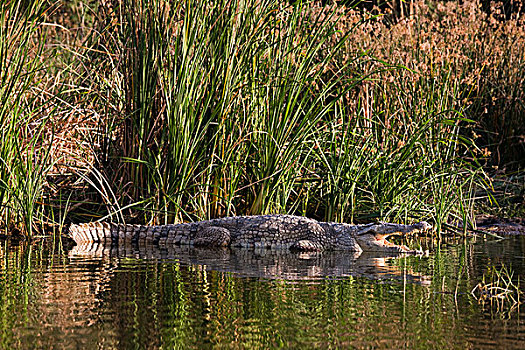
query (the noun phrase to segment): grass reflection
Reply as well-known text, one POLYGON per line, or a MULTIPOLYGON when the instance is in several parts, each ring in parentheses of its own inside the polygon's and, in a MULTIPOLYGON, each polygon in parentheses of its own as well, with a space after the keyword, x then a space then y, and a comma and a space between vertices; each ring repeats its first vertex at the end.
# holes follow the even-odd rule
MULTIPOLYGON (((401 271, 407 276, 420 274, 430 278, 430 283, 418 283, 414 280, 387 277, 374 279, 367 275, 350 274, 320 278, 273 279, 263 276, 249 275, 231 264, 240 258, 233 253, 223 256, 223 265, 214 266, 201 256, 188 254, 168 259, 143 259, 130 256, 68 256, 58 254, 45 245, 34 247, 23 245, 16 247, 2 246, 2 275, 0 285, 0 347, 5 348, 25 348, 34 336, 36 347, 60 346, 66 348, 189 348, 228 347, 232 348, 373 347, 445 348, 474 347, 486 341, 488 335, 475 337, 488 324, 484 312, 469 292, 479 280, 488 261, 496 259, 484 247, 467 244, 444 249, 426 258, 411 257, 387 260, 384 268, 401 271)), ((490 320, 492 328, 506 327, 505 335, 498 339, 500 345, 515 344, 523 323, 519 318, 504 321, 490 320)), ((523 276, 524 267, 523 262, 515 268, 516 274, 523 276)), ((521 244, 515 244, 513 255, 522 255, 521 244)), ((312 259, 310 268, 319 267, 319 261, 312 259)), ((348 267, 357 271, 358 263, 348 267)), ((325 256, 325 260, 336 259, 332 256, 325 256)), ((370 270, 379 268, 369 264, 370 270)))

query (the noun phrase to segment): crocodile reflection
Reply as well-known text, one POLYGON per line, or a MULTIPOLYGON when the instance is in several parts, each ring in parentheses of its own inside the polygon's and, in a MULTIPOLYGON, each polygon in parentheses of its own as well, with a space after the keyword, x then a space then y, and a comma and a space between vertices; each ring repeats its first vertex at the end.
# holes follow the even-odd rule
MULTIPOLYGON (((117 260, 123 258, 128 258, 166 262, 176 262, 186 266, 193 265, 201 266, 207 270, 232 273, 240 277, 253 277, 267 279, 300 280, 313 280, 326 278, 361 277, 377 280, 401 280, 424 285, 430 284, 430 277, 419 274, 411 271, 409 266, 398 266, 404 264, 396 264, 394 260, 404 256, 396 253, 386 256, 382 254, 336 251, 314 252, 292 252, 285 250, 232 248, 196 248, 176 246, 160 248, 156 245, 110 245, 98 243, 82 243, 73 247, 69 254, 70 259, 83 258, 107 260, 117 260)), ((411 257, 411 259, 418 259, 422 257, 411 257)))

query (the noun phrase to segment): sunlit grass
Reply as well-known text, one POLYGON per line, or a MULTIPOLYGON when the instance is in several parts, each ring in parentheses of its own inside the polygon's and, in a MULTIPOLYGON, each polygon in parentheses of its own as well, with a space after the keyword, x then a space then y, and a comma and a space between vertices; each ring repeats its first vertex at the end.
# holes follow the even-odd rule
POLYGON ((30 235, 36 224, 43 221, 42 197, 44 193, 45 178, 49 172, 53 161, 50 157, 50 146, 54 140, 47 138, 46 127, 53 114, 53 109, 48 105, 49 99, 42 94, 41 72, 45 69, 42 58, 45 47, 45 35, 40 29, 46 9, 40 1, 33 1, 29 5, 16 1, 9 1, 0 3, 0 128, 1 132, 0 153, 0 224, 12 224, 20 230, 30 235))
POLYGON ((2 4, 1 59, 2 89, 2 136, 0 174, 1 221, 30 233, 45 224, 62 226, 66 220, 80 221, 104 218, 116 221, 166 223, 242 214, 293 213, 328 220, 349 222, 379 220, 402 222, 425 219, 434 222, 439 233, 446 223, 473 222, 476 198, 491 185, 484 172, 486 160, 517 159, 515 149, 496 159, 496 154, 522 130, 519 121, 522 115, 524 33, 519 18, 498 21, 497 10, 488 16, 473 2, 443 5, 414 2, 409 12, 393 21, 386 13, 374 16, 363 11, 312 2, 246 1, 193 2, 189 1, 140 1, 114 0, 103 3, 78 1, 63 4, 58 15, 37 1, 34 8, 23 9, 13 1, 2 4), (13 37, 23 44, 13 46, 13 37))

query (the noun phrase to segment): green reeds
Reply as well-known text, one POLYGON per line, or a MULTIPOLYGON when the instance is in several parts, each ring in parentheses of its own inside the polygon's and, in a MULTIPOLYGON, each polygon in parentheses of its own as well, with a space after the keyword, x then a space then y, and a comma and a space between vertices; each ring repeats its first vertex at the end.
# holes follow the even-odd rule
MULTIPOLYGON (((243 214, 291 213, 344 222, 379 220, 404 221, 427 219, 440 225, 452 221, 473 221, 474 192, 486 186, 478 157, 488 155, 474 144, 484 111, 500 69, 512 78, 507 94, 512 100, 504 114, 518 120, 523 69, 518 58, 523 47, 519 39, 508 53, 486 52, 475 42, 458 53, 456 43, 469 38, 484 40, 486 31, 494 30, 501 41, 504 33, 486 24, 461 28, 467 8, 457 4, 458 12, 414 1, 412 15, 400 18, 398 23, 385 23, 381 17, 335 5, 326 6, 310 1, 289 2, 245 0, 206 2, 154 0, 114 0, 80 5, 87 29, 81 29, 81 39, 70 33, 57 36, 71 53, 51 56, 47 71, 60 84, 73 86, 56 106, 66 115, 81 114, 68 122, 86 124, 84 131, 69 133, 69 147, 74 148, 66 164, 74 164, 78 177, 99 196, 67 195, 70 210, 90 214, 81 219, 106 218, 151 223, 165 223, 243 214), (445 12, 455 26, 434 19, 445 12), (105 209, 92 203, 104 202, 105 209)), ((0 208, 3 221, 29 230, 38 222, 50 220, 39 199, 45 191, 46 203, 60 204, 45 178, 62 155, 52 154, 49 120, 60 129, 62 121, 33 94, 44 85, 38 78, 45 38, 36 46, 32 41, 38 34, 39 6, 22 8, 13 1, 2 4, 2 61, 2 83, 0 116, 2 121, 0 208), (8 37, 19 36, 21 45, 12 45, 8 37)), ((524 32, 506 25, 514 36, 524 32)))
POLYGON ((43 132, 50 115, 46 104, 47 98, 40 95, 38 89, 42 89, 40 77, 40 72, 44 69, 42 58, 45 46, 45 38, 39 30, 40 23, 46 10, 41 1, 33 1, 28 4, 17 1, 3 1, 0 5, 0 129, 1 133, 0 148, 0 222, 1 226, 10 225, 31 236, 37 222, 43 222, 43 209, 41 205, 45 178, 49 171, 52 161, 49 155, 52 140, 46 138, 50 135, 43 132))
MULTIPOLYGON (((99 66, 99 80, 111 83, 97 87, 109 107, 101 128, 107 130, 109 140, 115 127, 121 131, 111 146, 119 155, 103 169, 122 209, 146 222, 171 222, 237 214, 298 213, 339 221, 369 220, 374 219, 401 221, 425 218, 445 223, 451 215, 464 218, 471 192, 461 188, 478 175, 480 169, 463 160, 472 145, 461 133, 468 122, 456 102, 461 92, 454 80, 445 74, 436 84, 436 77, 401 66, 392 66, 350 45, 348 39, 354 31, 376 18, 364 16, 350 27, 340 30, 340 24, 347 14, 343 8, 318 6, 307 1, 291 5, 275 1, 233 1, 210 3, 160 1, 116 1, 99 20, 99 26, 104 29, 95 41, 107 51, 91 57, 99 66)), ((113 154, 108 147, 105 159, 113 154)))
POLYGON ((180 220, 184 217, 206 217, 232 214, 239 211, 254 214, 289 211, 297 199, 293 197, 297 179, 303 174, 314 143, 314 129, 322 118, 328 119, 334 104, 346 90, 336 87, 344 75, 344 64, 331 78, 323 75, 344 42, 344 35, 334 43, 327 43, 335 34, 336 12, 309 14, 307 5, 289 6, 276 1, 237 1, 211 4, 180 1, 173 3, 159 2, 124 2, 122 20, 115 34, 123 64, 120 68, 124 83, 118 95, 123 96, 124 113, 122 147, 126 164, 116 176, 123 181, 118 193, 124 192, 153 213, 147 220, 157 217, 164 221, 180 220), (123 184, 133 184, 129 189, 123 184))

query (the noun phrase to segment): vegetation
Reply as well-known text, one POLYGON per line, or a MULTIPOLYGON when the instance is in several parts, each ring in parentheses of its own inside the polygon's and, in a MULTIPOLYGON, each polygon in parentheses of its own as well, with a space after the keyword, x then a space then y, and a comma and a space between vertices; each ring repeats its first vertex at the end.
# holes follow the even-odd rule
POLYGON ((504 265, 497 269, 494 267, 490 267, 479 283, 472 289, 471 293, 481 305, 493 308, 498 314, 509 314, 518 308, 522 304, 523 292, 520 288, 519 276, 515 284, 514 272, 504 265))
POLYGON ((0 126, 3 134, 0 149, 0 222, 29 235, 48 227, 61 227, 66 220, 81 221, 104 218, 149 223, 167 223, 231 215, 283 212, 347 222, 381 219, 391 221, 431 220, 440 226, 451 221, 471 222, 476 211, 475 200, 491 186, 487 171, 492 166, 519 173, 523 163, 523 145, 525 26, 519 9, 505 17, 497 6, 487 13, 477 0, 448 3, 415 1, 402 15, 375 8, 370 12, 341 5, 265 0, 198 2, 179 0, 114 0, 55 2, 37 1, 5 1, 0 4, 0 126))

